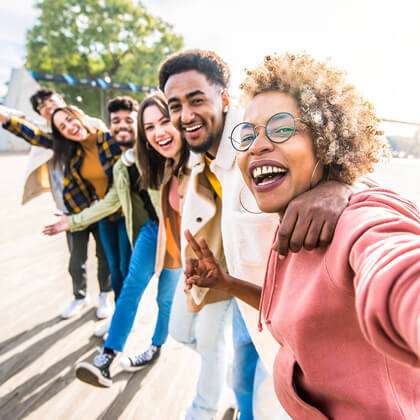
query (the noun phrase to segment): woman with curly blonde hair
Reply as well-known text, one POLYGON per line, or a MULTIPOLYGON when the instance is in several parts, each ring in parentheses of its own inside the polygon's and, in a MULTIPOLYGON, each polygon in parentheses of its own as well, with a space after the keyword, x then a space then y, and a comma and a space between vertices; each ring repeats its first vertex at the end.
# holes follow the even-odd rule
MULTIPOLYGON (((294 419, 360 419, 364 418, 397 419, 418 419, 420 412, 420 220, 418 211, 413 204, 391 191, 379 188, 371 188, 355 194, 339 219, 332 243, 327 247, 309 251, 304 249, 281 258, 274 249, 270 254, 263 288, 230 276, 222 270, 204 240, 195 241, 187 230, 186 235, 198 258, 188 261, 186 269, 187 285, 218 288, 234 295, 259 310, 267 327, 280 345, 274 366, 275 389, 280 402, 294 419)), ((283 214, 289 202, 324 179, 333 179, 349 183, 370 172, 387 150, 377 126, 379 121, 370 104, 361 98, 353 86, 346 83, 342 72, 307 55, 282 54, 266 57, 262 65, 248 72, 241 87, 246 105, 244 122, 237 125, 231 133, 232 144, 238 151, 238 164, 245 182, 263 212, 283 214)))

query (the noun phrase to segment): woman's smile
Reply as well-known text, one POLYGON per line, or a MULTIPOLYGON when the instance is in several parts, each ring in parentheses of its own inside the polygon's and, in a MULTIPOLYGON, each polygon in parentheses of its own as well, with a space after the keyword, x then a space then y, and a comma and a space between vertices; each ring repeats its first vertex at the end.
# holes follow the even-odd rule
MULTIPOLYGON (((263 212, 282 212, 293 198, 309 189, 317 160, 315 156, 313 142, 309 131, 295 130, 292 136, 285 141, 277 144, 268 138, 266 130, 260 128, 250 147, 246 151, 238 152, 238 164, 246 183, 255 196, 258 205, 263 212)), ((273 115, 282 112, 287 113, 298 119, 300 114, 298 106, 293 96, 277 91, 269 91, 256 95, 249 103, 245 112, 244 120, 256 126, 264 127, 273 115)), ((317 173, 314 181, 318 182, 321 174, 317 173)))
POLYGON ((253 183, 255 191, 260 192, 266 192, 270 191, 280 185, 284 181, 286 177, 288 172, 287 168, 286 168, 277 162, 269 160, 260 160, 258 161, 253 161, 249 166, 249 173, 253 183))
POLYGON ((182 147, 182 142, 180 134, 175 128, 168 117, 166 117, 156 105, 151 105, 146 108, 143 113, 143 122, 146 138, 151 147, 164 157, 173 159, 178 156, 182 147))

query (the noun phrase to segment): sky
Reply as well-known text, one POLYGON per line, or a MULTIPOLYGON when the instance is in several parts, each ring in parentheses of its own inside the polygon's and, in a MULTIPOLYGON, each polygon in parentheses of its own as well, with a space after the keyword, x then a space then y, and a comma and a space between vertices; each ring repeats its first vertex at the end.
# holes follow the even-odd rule
MULTIPOLYGON (((236 91, 245 67, 256 66, 267 53, 287 51, 303 51, 321 59, 330 59, 332 63, 346 70, 350 82, 354 83, 366 98, 374 103, 379 115, 383 118, 420 122, 420 2, 416 0, 401 0, 397 2, 386 0, 236 0, 142 0, 143 4, 154 14, 159 16, 173 25, 176 32, 183 35, 186 47, 196 47, 216 50, 228 63, 232 71, 232 91, 236 91)), ((0 11, 0 96, 6 92, 4 84, 10 76, 10 70, 23 64, 25 32, 37 21, 32 0, 0 0, 0 11)))

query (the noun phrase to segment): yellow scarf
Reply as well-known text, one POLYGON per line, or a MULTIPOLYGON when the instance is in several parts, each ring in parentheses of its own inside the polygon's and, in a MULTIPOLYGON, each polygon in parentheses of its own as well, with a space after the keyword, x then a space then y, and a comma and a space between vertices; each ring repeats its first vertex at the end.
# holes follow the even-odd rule
POLYGON ((204 173, 213 189, 218 197, 222 200, 222 188, 220 183, 218 179, 214 173, 210 170, 210 164, 212 160, 211 158, 206 155, 204 155, 205 163, 205 168, 204 173))

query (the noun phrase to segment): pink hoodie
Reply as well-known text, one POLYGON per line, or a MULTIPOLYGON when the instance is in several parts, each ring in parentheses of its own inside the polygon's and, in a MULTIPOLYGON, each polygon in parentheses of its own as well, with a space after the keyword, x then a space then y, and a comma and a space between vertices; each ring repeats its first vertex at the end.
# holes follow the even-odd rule
POLYGON ((388 190, 371 189, 354 195, 339 221, 333 241, 328 248, 289 254, 285 260, 279 260, 275 251, 270 254, 261 303, 261 312, 270 331, 281 346, 274 365, 274 379, 277 396, 284 407, 294 419, 321 419, 330 418, 342 420, 373 419, 420 419, 420 217, 414 205, 388 190))

